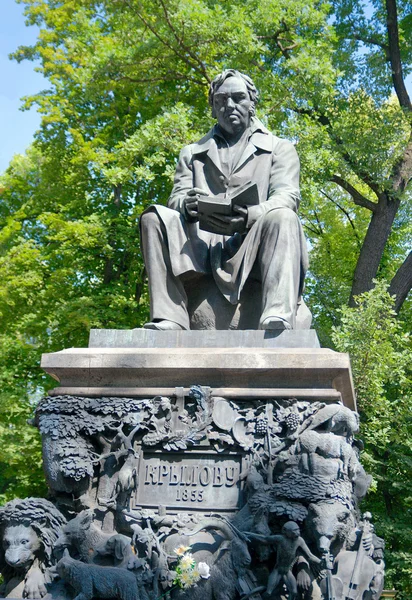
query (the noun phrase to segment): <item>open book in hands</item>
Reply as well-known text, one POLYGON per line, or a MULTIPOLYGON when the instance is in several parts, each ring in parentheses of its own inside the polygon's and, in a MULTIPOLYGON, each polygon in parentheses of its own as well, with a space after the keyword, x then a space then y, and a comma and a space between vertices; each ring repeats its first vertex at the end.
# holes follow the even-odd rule
POLYGON ((200 197, 198 201, 198 207, 199 225, 200 229, 214 233, 226 233, 227 231, 219 230, 219 227, 208 222, 208 216, 212 215, 217 216, 235 216, 239 214, 234 207, 237 206, 245 207, 259 204, 259 194, 257 184, 250 181, 249 182, 237 188, 230 194, 219 194, 214 196, 200 197))

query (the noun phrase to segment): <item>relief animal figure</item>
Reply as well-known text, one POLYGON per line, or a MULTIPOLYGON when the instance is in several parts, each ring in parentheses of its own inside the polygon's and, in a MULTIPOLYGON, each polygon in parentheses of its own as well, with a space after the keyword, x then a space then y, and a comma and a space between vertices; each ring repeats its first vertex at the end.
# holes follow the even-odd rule
MULTIPOLYGON (((334 563, 334 569, 332 577, 333 585, 333 590, 336 600, 361 600, 370 599, 374 591, 375 583, 379 584, 379 566, 374 559, 375 551, 374 543, 379 544, 379 539, 374 533, 374 528, 371 522, 372 515, 368 512, 366 512, 356 528, 352 531, 345 548, 336 557, 334 563)), ((378 556, 383 554, 378 551, 378 556)))
POLYGON ((385 565, 384 558, 384 553, 385 543, 383 539, 373 534, 373 553, 372 557, 375 563, 375 574, 370 586, 370 590, 365 596, 365 600, 376 600, 380 598, 384 588, 385 565))
POLYGON ((331 551, 331 547, 334 546, 334 555, 342 548, 349 536, 355 525, 355 519, 352 511, 338 501, 329 500, 310 504, 308 511, 308 516, 305 522, 306 531, 315 541, 320 552, 323 554, 331 551))
POLYGON ((338 435, 344 436, 348 438, 353 436, 359 429, 359 417, 357 413, 339 404, 332 404, 322 407, 311 419, 311 421, 306 430, 312 430, 320 428, 325 432, 332 432, 338 435))
POLYGON ((119 534, 114 534, 102 543, 102 545, 96 548, 95 561, 100 563, 99 557, 108 557, 112 564, 116 567, 132 570, 141 566, 143 561, 137 558, 133 551, 130 541, 126 536, 119 534))
POLYGON ((66 549, 63 556, 57 564, 56 569, 59 576, 74 589, 76 595, 74 600, 92 600, 92 598, 128 600, 139 600, 140 596, 136 577, 133 573, 114 567, 107 567, 83 563, 70 557, 68 550, 66 549))
POLYGON ((111 557, 111 564, 115 564, 117 560, 116 555, 120 556, 123 552, 127 554, 131 548, 131 539, 121 534, 105 533, 93 522, 93 512, 90 508, 78 514, 75 518, 66 523, 55 545, 55 552, 67 548, 80 560, 87 563, 97 562, 101 562, 103 558, 111 555, 110 550, 111 547, 116 553, 111 557), (109 550, 106 548, 109 544, 109 550), (123 547, 122 551, 119 549, 123 547))
POLYGON ((341 463, 341 474, 348 476, 354 476, 358 470, 359 462, 353 449, 346 437, 340 436, 333 433, 322 433, 312 430, 306 430, 300 436, 297 445, 297 450, 302 456, 302 464, 305 471, 313 474, 315 470, 317 455, 329 459, 339 460, 341 463))
POLYGON ((172 556, 174 555, 174 549, 180 546, 191 546, 191 553, 197 562, 213 562, 213 557, 218 550, 222 542, 222 537, 214 532, 204 531, 198 531, 193 537, 189 537, 180 533, 172 533, 167 537, 163 543, 163 547, 167 555, 172 556))
POLYGON ((0 553, 0 570, 4 580, 0 596, 25 597, 38 600, 47 594, 46 583, 50 583, 49 570, 53 566, 52 548, 66 522, 65 518, 53 504, 46 500, 34 498, 28 498, 24 500, 15 499, 0 509, 0 534, 1 538, 0 553))
MULTIPOLYGON (((132 525, 133 535, 133 547, 140 558, 138 560, 145 564, 152 577, 153 591, 156 599, 161 592, 160 587, 164 590, 172 583, 173 578, 169 570, 167 552, 164 547, 160 544, 159 539, 152 529, 149 521, 146 528, 142 528, 138 523, 132 525)), ((174 548, 177 546, 171 546, 174 548)))
POLYGON ((133 448, 129 448, 125 461, 119 472, 116 486, 116 490, 117 494, 125 493, 129 492, 137 487, 138 480, 137 477, 137 469, 136 465, 138 460, 138 457, 135 452, 133 448))
POLYGON ((214 529, 225 538, 218 551, 209 562, 211 567, 209 579, 203 579, 195 586, 186 591, 176 591, 172 597, 177 600, 234 600, 238 597, 238 593, 248 594, 244 587, 247 577, 251 559, 247 544, 247 538, 243 537, 221 518, 210 518, 200 523, 193 531, 185 533, 189 536, 193 536, 204 529, 214 529))

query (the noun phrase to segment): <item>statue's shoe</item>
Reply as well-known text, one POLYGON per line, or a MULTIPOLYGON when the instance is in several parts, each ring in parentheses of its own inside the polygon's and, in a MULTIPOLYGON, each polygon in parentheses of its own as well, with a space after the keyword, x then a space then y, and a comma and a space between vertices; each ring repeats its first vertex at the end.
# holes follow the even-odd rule
POLYGON ((259 328, 262 330, 273 330, 278 331, 287 330, 291 330, 292 328, 289 322, 279 317, 268 317, 260 324, 259 328))
POLYGON ((146 329, 157 330, 161 331, 178 330, 184 330, 184 328, 180 325, 172 321, 166 320, 162 320, 157 322, 152 322, 146 323, 143 327, 146 329))

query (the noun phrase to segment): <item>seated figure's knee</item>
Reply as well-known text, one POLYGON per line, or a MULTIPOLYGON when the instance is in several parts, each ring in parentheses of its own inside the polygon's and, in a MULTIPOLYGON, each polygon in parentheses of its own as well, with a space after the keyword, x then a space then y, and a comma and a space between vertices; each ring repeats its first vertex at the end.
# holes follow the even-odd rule
POLYGON ((161 222, 157 212, 153 210, 143 213, 140 219, 140 226, 143 231, 151 230, 154 228, 160 228, 161 222))
POLYGON ((296 213, 292 210, 288 208, 278 208, 270 211, 263 216, 262 215, 263 223, 263 231, 272 231, 287 230, 291 228, 295 228, 298 223, 298 218, 296 213))
POLYGON ((298 218, 296 213, 292 209, 284 207, 285 208, 280 208, 272 210, 266 213, 263 217, 264 221, 268 223, 279 223, 277 224, 286 223, 295 223, 298 218))

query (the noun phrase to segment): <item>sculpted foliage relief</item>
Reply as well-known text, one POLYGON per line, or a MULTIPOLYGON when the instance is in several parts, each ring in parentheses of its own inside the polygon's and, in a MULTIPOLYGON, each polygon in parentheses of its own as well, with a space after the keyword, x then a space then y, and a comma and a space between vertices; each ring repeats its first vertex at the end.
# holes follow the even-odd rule
POLYGON ((114 398, 48 397, 39 403, 35 419, 43 438, 44 466, 54 503, 33 498, 1 508, 0 520, 3 545, 1 568, 5 581, 3 595, 15 594, 15 574, 20 574, 20 596, 39 599, 49 592, 52 598, 107 598, 155 600, 159 598, 229 600, 248 597, 261 600, 264 593, 274 598, 286 593, 289 598, 344 598, 353 577, 344 572, 356 572, 358 591, 354 598, 378 598, 383 585, 383 542, 375 535, 369 514, 360 519, 358 504, 371 482, 357 459, 362 445, 354 437, 358 429, 358 415, 341 405, 290 399, 236 403, 221 397, 213 397, 212 389, 194 385, 185 399, 177 387, 175 396, 149 399, 114 398))

